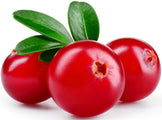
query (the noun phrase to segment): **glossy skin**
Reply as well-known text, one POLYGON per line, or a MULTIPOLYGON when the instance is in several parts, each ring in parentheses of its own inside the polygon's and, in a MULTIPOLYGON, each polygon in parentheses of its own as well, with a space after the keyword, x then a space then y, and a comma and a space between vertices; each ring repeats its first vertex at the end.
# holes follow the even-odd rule
POLYGON ((49 98, 50 97, 47 85, 47 78, 46 78, 49 65, 49 63, 42 62, 38 60, 38 55, 41 53, 36 53, 28 55, 23 55, 21 56, 16 54, 16 52, 12 52, 6 59, 3 64, 1 74, 2 82, 5 89, 8 94, 14 99, 20 102, 27 104, 32 104, 40 102, 45 100, 49 98))
POLYGON ((87 116, 91 116, 99 114, 104 112, 112 107, 118 100, 121 96, 124 88, 125 82, 123 68, 119 59, 114 52, 107 47, 96 42, 88 40, 81 40, 83 41, 78 41, 70 44, 61 49, 56 55, 53 59, 50 65, 48 73, 48 82, 49 88, 51 95, 54 100, 60 107, 69 112, 75 115, 84 117, 87 116))
POLYGON ((124 67, 126 81, 125 88, 124 92, 121 98, 122 101, 127 102, 131 102, 135 101, 140 100, 146 97, 152 93, 158 84, 158 83, 160 79, 161 70, 160 63, 158 56, 153 48, 148 44, 140 40, 135 39, 131 38, 122 38, 117 40, 116 40, 109 43, 107 45, 114 50, 114 52, 118 55, 122 62, 124 67))

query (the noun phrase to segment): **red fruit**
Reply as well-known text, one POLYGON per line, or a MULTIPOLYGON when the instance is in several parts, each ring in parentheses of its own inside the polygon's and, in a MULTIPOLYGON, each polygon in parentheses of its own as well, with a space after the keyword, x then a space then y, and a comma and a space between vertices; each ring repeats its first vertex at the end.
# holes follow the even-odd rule
POLYGON ((48 73, 48 82, 49 88, 51 95, 54 100, 60 107, 69 112, 75 115, 80 116, 91 116, 99 114, 104 112, 112 107, 118 100, 121 96, 124 88, 124 74, 122 66, 120 61, 118 57, 107 47, 94 41, 86 40, 81 40, 83 41, 78 41, 70 44, 61 49, 56 55, 53 59, 50 65, 48 73))
POLYGON ((13 98, 18 101, 23 103, 30 104, 37 103, 45 100, 49 98, 50 97, 46 81, 46 77, 49 65, 49 63, 42 62, 38 60, 38 57, 40 53, 36 53, 27 55, 17 55, 16 52, 12 52, 6 59, 2 67, 2 72, 1 76, 3 85, 8 94, 13 98))
POLYGON ((140 100, 146 97, 152 93, 158 84, 158 83, 160 79, 161 70, 160 63, 158 56, 154 49, 148 44, 142 41, 136 39, 130 38, 123 38, 111 42, 106 45, 113 49, 116 54, 118 55, 122 62, 124 67, 126 80, 126 83, 124 92, 121 98, 122 101, 128 102, 140 100))

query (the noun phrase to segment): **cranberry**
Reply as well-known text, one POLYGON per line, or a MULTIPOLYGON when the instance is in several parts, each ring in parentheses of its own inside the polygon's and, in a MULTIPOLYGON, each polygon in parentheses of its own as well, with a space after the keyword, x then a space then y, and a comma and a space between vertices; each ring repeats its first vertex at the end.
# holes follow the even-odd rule
POLYGON ((113 49, 116 54, 118 55, 122 62, 124 67, 126 80, 126 83, 124 92, 121 98, 122 101, 129 102, 140 100, 146 97, 152 93, 158 84, 158 83, 160 79, 161 70, 160 63, 158 56, 154 49, 148 44, 147 43, 140 40, 135 39, 131 38, 123 38, 116 40, 109 43, 106 45, 113 49))
POLYGON ((46 81, 46 77, 49 65, 49 63, 42 62, 38 60, 38 55, 41 53, 37 53, 26 55, 17 55, 17 54, 14 50, 6 59, 2 67, 2 75, 1 73, 2 81, 3 85, 8 94, 13 98, 18 101, 23 103, 30 104, 37 103, 45 100, 49 98, 50 97, 46 81))
POLYGON ((51 63, 49 68, 48 75, 48 82, 49 88, 51 95, 54 100, 60 107, 69 112, 75 115, 80 116, 91 116, 99 114, 104 112, 112 107, 118 100, 121 96, 125 85, 124 72, 120 61, 116 54, 110 49, 106 46, 91 40, 84 40, 80 41, 74 42, 64 47, 56 54, 51 63))

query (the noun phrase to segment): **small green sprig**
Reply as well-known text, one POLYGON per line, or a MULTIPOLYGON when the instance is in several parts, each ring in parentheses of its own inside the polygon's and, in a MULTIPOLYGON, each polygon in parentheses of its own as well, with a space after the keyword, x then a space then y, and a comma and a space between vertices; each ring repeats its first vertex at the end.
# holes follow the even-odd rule
POLYGON ((93 40, 97 41, 99 36, 99 21, 96 13, 92 6, 85 2, 79 2, 75 1, 70 3, 68 11, 68 20, 69 26, 72 36, 70 34, 64 26, 64 25, 54 18, 46 14, 31 10, 20 10, 16 11, 13 13, 13 17, 19 22, 30 28, 35 31, 40 33, 42 35, 37 35, 29 37, 19 42, 16 46, 16 48, 17 54, 22 55, 31 54, 33 53, 42 51, 42 52, 39 57, 39 60, 46 62, 50 62, 51 61, 53 57, 59 49, 72 42, 80 40, 93 40))

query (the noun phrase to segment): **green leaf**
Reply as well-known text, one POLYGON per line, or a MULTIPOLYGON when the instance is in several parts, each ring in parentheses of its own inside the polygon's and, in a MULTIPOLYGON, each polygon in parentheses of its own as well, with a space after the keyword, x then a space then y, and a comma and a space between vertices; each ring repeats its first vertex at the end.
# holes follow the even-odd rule
POLYGON ((74 40, 78 41, 76 40, 87 40, 85 39, 92 40, 98 40, 99 34, 99 21, 97 15, 95 11, 88 3, 82 2, 77 2, 76 1, 72 2, 69 6, 68 15, 68 19, 69 25, 72 35, 74 39, 74 40))
POLYGON ((73 41, 73 40, 70 35, 66 29, 60 22, 53 18, 45 14, 38 12, 30 10, 18 10, 13 13, 13 16, 16 20, 30 28, 42 34, 43 35, 44 35, 62 43, 68 44, 69 43, 73 41))
POLYGON ((65 46, 65 45, 54 40, 50 38, 40 35, 36 36, 33 36, 25 39, 18 43, 16 47, 17 54, 22 55, 30 54, 33 53, 43 51, 57 48, 61 48, 61 47, 65 46))
POLYGON ((51 61, 56 53, 57 53, 59 49, 50 49, 52 50, 48 50, 43 52, 39 55, 39 60, 45 62, 51 62, 51 61))

